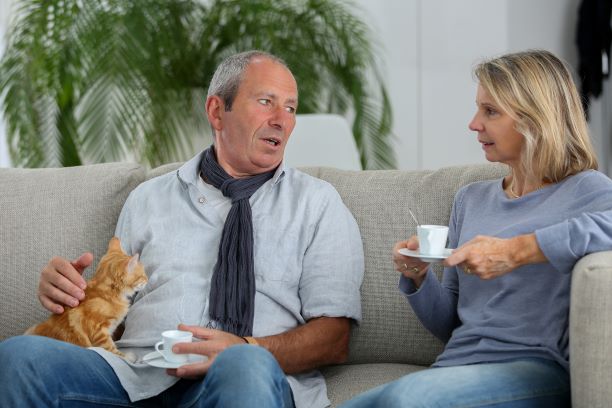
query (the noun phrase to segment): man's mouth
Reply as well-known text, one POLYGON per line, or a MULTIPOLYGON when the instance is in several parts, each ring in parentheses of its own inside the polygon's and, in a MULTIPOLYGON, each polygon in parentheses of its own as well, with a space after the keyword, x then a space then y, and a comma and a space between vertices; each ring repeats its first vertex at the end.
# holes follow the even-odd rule
POLYGON ((281 142, 280 139, 275 138, 271 137, 269 138, 264 138, 263 140, 267 143, 273 146, 277 146, 280 145, 281 142))

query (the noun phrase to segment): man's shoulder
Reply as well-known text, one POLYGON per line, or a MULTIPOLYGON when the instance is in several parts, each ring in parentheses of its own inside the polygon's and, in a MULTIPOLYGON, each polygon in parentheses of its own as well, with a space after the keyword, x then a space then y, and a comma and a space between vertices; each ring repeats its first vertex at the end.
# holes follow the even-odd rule
POLYGON ((153 177, 141 183, 132 191, 130 195, 136 197, 146 197, 153 195, 167 194, 171 190, 182 187, 182 183, 177 173, 177 169, 167 173, 153 177))
POLYGON ((285 171, 285 178, 289 185, 299 190, 308 189, 316 190, 322 193, 336 195, 338 194, 335 188, 331 183, 311 175, 301 170, 294 168, 287 168, 285 171))

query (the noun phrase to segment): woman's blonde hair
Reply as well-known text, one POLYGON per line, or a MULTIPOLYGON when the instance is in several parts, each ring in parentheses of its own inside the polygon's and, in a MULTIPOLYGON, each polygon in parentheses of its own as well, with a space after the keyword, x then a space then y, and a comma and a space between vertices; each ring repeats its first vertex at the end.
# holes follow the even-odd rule
POLYGON ((563 62, 550 52, 542 50, 529 50, 529 51, 507 54, 481 63, 475 68, 474 73, 480 84, 491 96, 496 103, 516 121, 516 130, 524 136, 525 141, 522 159, 522 165, 525 177, 556 182, 584 170, 597 168, 597 159, 588 134, 586 119, 579 95, 569 70, 563 62))

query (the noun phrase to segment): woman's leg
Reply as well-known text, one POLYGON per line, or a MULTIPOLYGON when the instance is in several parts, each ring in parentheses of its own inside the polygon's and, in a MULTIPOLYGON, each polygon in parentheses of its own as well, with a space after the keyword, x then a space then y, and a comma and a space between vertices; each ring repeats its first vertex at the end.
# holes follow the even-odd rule
POLYGON ((556 362, 543 359, 525 359, 494 363, 478 364, 450 367, 433 368, 417 372, 369 391, 345 403, 342 408, 367 407, 486 407, 506 408, 533 407, 569 407, 571 402, 569 374, 556 362))

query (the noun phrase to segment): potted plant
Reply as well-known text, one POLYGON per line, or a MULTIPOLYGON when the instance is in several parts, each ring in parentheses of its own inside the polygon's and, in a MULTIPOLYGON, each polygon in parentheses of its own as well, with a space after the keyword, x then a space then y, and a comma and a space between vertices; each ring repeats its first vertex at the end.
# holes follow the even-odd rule
POLYGON ((272 52, 285 60, 297 78, 300 95, 299 113, 330 112, 351 115, 352 129, 364 168, 392 168, 395 163, 390 144, 392 115, 386 89, 378 69, 375 47, 367 26, 352 12, 354 4, 341 0, 209 0, 19 0, 16 5, 14 21, 8 34, 7 48, 0 63, 0 90, 10 152, 15 165, 27 167, 67 166, 119 160, 129 156, 138 161, 154 166, 170 161, 185 160, 192 151, 194 136, 209 133, 204 112, 204 102, 209 81, 217 64, 229 54, 248 49, 260 49, 272 52))

